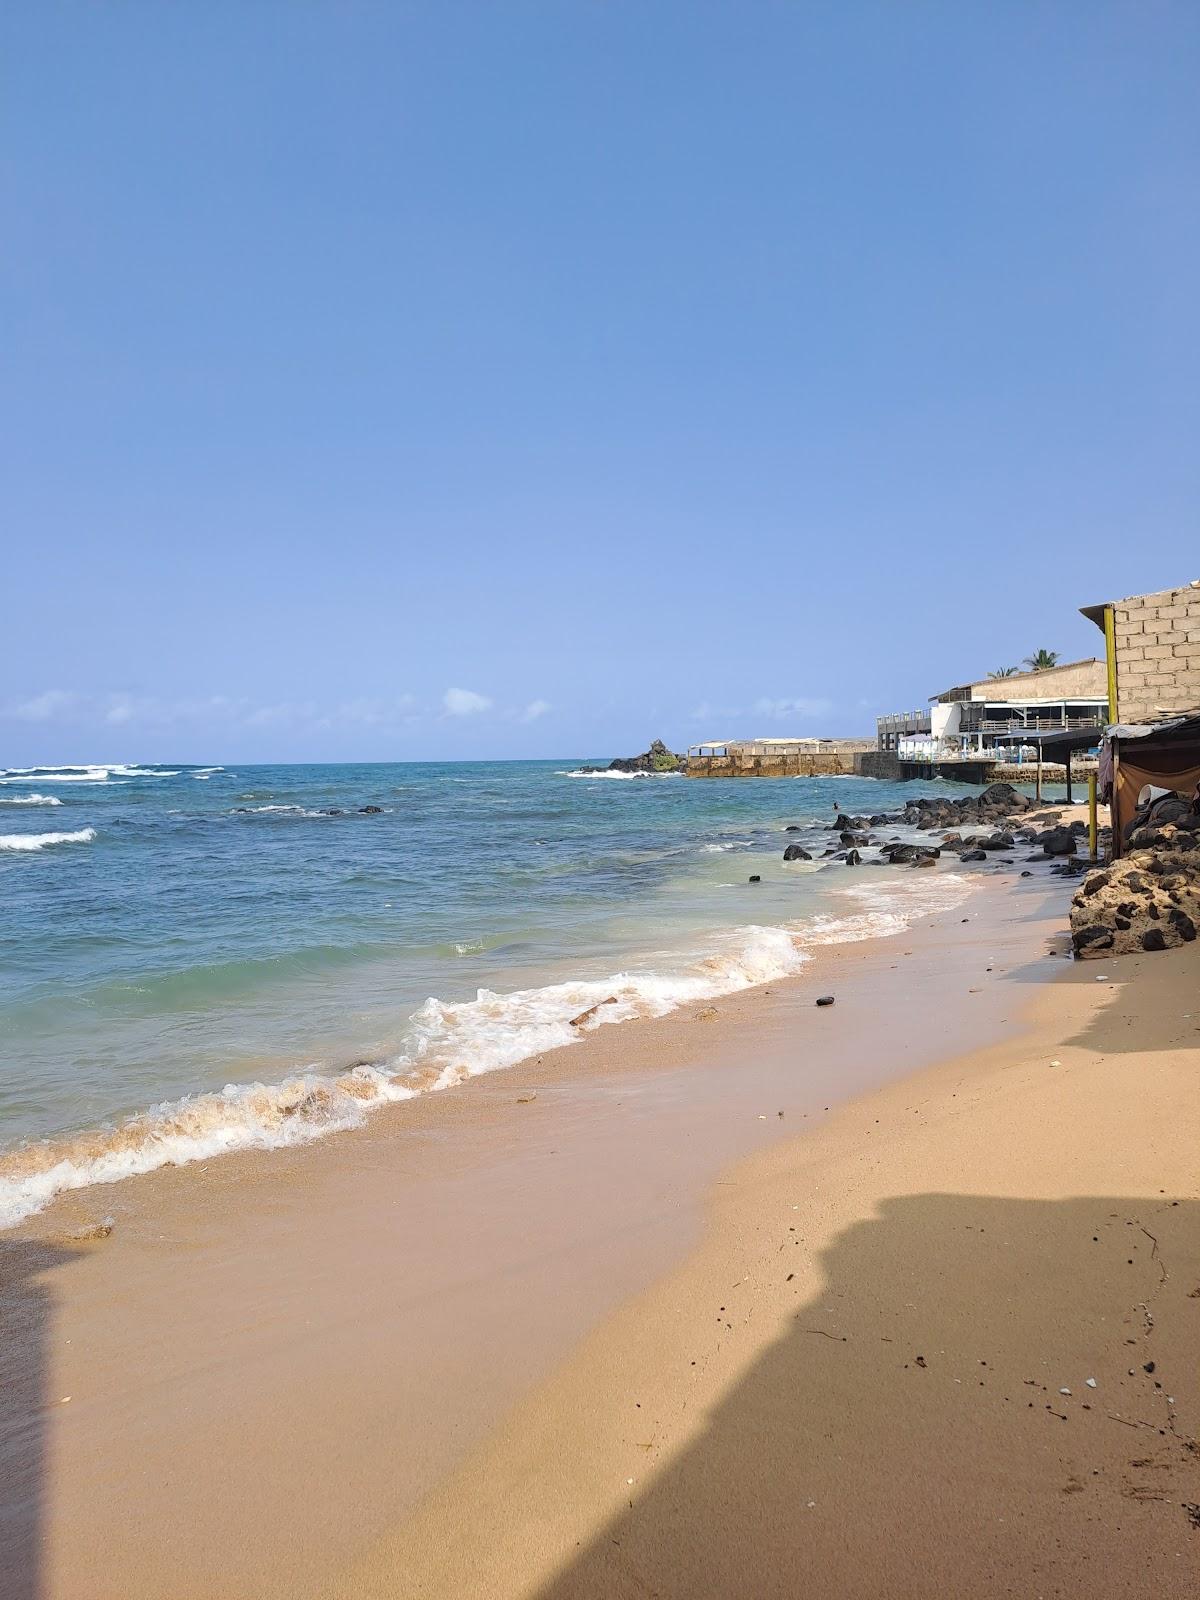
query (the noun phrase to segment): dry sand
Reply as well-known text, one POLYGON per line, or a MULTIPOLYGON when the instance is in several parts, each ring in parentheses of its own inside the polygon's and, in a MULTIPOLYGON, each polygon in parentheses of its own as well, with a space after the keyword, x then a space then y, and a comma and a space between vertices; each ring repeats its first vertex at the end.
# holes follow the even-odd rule
POLYGON ((598 1597, 756 1597, 1193 1596, 1200 1591, 1200 1199, 1200 967, 1194 948, 1120 964, 1103 983, 1090 963, 1042 992, 1025 1036, 863 1097, 812 1134, 743 1162, 716 1190, 704 1241, 683 1267, 623 1308, 402 1526, 340 1579, 337 1595, 598 1597))
POLYGON ((574 1049, 380 1114, 365 1130, 293 1152, 239 1156, 69 1196, 2 1242, 0 1371, 0 1594, 6 1600, 245 1596, 1091 1595, 1191 1593, 1200 1539, 1181 1503, 1200 1500, 1194 1453, 1200 1273, 1196 1229, 1198 967, 1189 949, 1114 964, 1109 983, 1044 953, 1061 939, 1068 884, 1016 880, 893 940, 829 949, 798 979, 654 1022, 599 1029, 574 1049), (77 1237, 108 1212, 115 1229, 94 1242, 77 1237))

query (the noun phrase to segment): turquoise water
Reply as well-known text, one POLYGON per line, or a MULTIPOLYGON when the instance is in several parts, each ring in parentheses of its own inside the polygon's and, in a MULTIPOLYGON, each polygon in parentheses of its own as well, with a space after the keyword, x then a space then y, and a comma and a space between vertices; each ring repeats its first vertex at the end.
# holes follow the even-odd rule
POLYGON ((595 1024, 664 1011, 681 1002, 796 970, 812 943, 888 930, 959 890, 960 876, 887 869, 781 863, 783 845, 793 839, 824 849, 835 804, 870 813, 947 785, 891 785, 858 778, 740 781, 567 776, 575 761, 470 764, 48 769, 0 772, 0 1222, 28 1212, 59 1188, 243 1146, 287 1143, 353 1122, 372 1106, 504 1065, 577 1036, 568 1019, 624 985, 595 1024), (813 829, 783 837, 788 822, 813 829))

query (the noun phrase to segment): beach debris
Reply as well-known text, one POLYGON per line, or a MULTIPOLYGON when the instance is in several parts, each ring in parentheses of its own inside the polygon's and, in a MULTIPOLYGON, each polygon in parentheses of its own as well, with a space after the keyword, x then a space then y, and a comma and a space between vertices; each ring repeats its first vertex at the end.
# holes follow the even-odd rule
POLYGON ((1072 1392, 1069 1387, 1060 1387, 1058 1391, 1061 1395, 1070 1396, 1072 1392))
POLYGON ((832 995, 817 996, 815 1003, 817 1007, 825 1007, 835 1005, 835 997, 832 995))
POLYGON ((530 1103, 537 1099, 536 1090, 526 1095, 517 1097, 516 1104, 525 1104, 530 1103))
POLYGON ((710 1006, 700 1011, 697 1015, 697 1020, 707 1022, 715 1019, 719 1014, 718 1008, 710 1006))
POLYGON ((1056 1068, 1062 1066, 1061 1060, 1057 1059, 1052 1059, 1049 1063, 1049 1067, 1056 1068))
POLYGON ((579 1027, 598 1013, 601 1007, 618 1003, 616 996, 610 996, 568 1020, 571 1027, 579 1027))
POLYGON ((914 1357, 915 1365, 923 1369, 927 1369, 927 1363, 926 1358, 922 1355, 918 1355, 914 1357))
POLYGON ((73 1242, 95 1242, 109 1237, 112 1233, 115 1225, 113 1217, 106 1217, 100 1221, 83 1227, 72 1235, 73 1242))
POLYGON ((1095 1390, 1098 1386, 1097 1381, 1094 1377, 1090 1377, 1085 1380, 1086 1386, 1095 1390))

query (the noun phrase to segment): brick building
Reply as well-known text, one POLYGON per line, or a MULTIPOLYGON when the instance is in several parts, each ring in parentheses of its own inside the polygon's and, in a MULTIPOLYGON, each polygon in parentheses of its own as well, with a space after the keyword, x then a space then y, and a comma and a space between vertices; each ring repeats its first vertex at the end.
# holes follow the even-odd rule
POLYGON ((1106 604, 1080 608, 1105 633, 1110 721, 1126 724, 1151 722, 1165 714, 1200 708, 1200 579, 1184 587, 1133 596, 1106 604))

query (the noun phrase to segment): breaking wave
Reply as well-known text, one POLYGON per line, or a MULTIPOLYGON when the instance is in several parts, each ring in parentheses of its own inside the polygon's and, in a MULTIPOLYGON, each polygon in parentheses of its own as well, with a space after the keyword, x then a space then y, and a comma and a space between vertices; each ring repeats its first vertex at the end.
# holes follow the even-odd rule
POLYGON ((49 832, 38 834, 8 834, 0 835, 0 850, 25 852, 38 851, 49 846, 60 844, 91 842, 96 836, 96 829, 89 827, 77 831, 61 832, 49 832))
POLYGON ((618 780, 669 779, 679 778, 681 774, 673 771, 665 772, 654 772, 640 771, 630 772, 608 768, 595 771, 583 769, 560 770, 554 775, 572 778, 618 780))
POLYGON ((179 776, 178 770, 139 766, 118 763, 52 767, 11 768, 0 770, 0 784, 15 785, 34 782, 51 786, 66 783, 99 784, 113 779, 124 781, 137 778, 164 779, 179 776))
POLYGON ((691 1003, 726 995, 799 972, 815 946, 861 940, 899 932, 916 918, 955 906, 971 892, 966 879, 949 874, 938 879, 843 891, 863 908, 845 917, 821 916, 787 926, 744 926, 715 937, 710 948, 669 972, 624 972, 606 979, 572 981, 505 993, 480 989, 474 999, 455 1003, 431 998, 411 1016, 407 1048, 388 1061, 356 1064, 342 1071, 304 1071, 276 1084, 234 1085, 157 1106, 108 1128, 20 1146, 0 1157, 0 1227, 14 1226, 63 1192, 231 1152, 292 1146, 360 1125, 371 1110, 512 1066, 531 1057, 573 1043, 597 1027, 635 1019, 660 1017, 691 1003))
POLYGON ((45 795, 38 793, 24 795, 0 796, 0 805, 7 805, 16 806, 20 805, 37 806, 61 806, 63 802, 58 797, 45 795))

